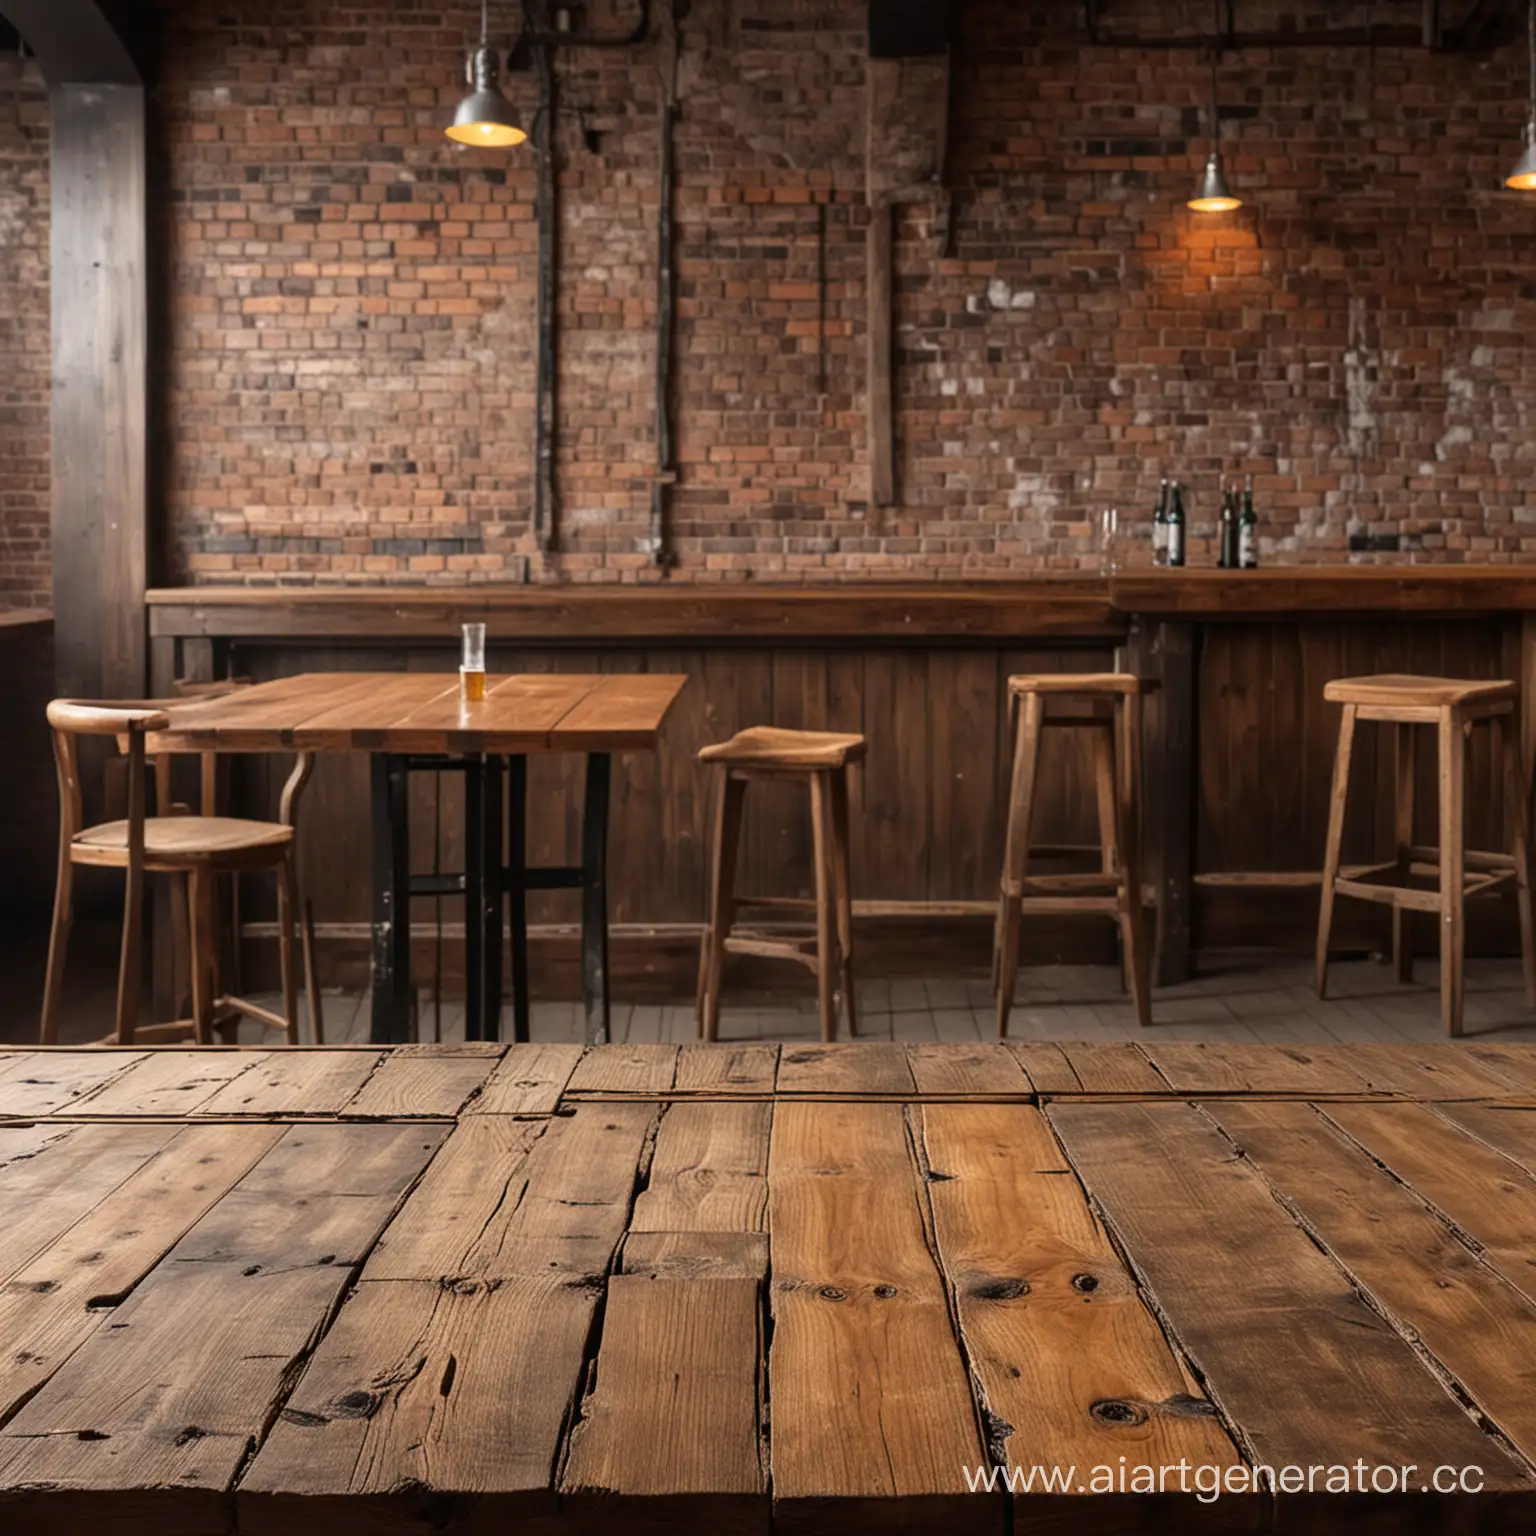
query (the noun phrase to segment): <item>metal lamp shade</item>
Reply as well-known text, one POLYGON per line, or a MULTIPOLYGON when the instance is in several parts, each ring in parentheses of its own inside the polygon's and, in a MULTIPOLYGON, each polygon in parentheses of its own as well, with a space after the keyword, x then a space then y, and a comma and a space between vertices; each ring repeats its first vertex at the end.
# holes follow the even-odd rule
POLYGON ((498 67, 495 51, 483 46, 472 55, 471 68, 473 89, 459 104, 452 123, 445 131, 447 136, 459 143, 482 147, 509 147, 525 142, 527 134, 517 123, 512 107, 502 95, 497 85, 498 67))
POLYGON ((1232 193, 1225 178, 1218 152, 1212 151, 1194 195, 1186 205, 1194 211, 1206 213, 1226 212, 1242 207, 1241 200, 1232 193))
POLYGON ((1523 191, 1536 191, 1536 119, 1526 126, 1526 147, 1518 162, 1505 178, 1504 183, 1506 188, 1523 191))

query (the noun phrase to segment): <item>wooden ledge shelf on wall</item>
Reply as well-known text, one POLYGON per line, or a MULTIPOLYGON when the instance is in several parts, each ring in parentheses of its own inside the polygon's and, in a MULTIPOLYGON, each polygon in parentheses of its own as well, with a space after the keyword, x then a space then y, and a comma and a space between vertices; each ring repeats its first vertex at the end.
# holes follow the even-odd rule
POLYGON ((1102 579, 1066 577, 1004 583, 930 584, 865 582, 832 586, 503 587, 322 589, 211 587, 150 590, 147 596, 150 638, 417 640, 457 638, 462 622, 484 620, 499 640, 583 644, 680 640, 720 642, 994 642, 1037 637, 1117 640, 1127 629, 1102 579))
POLYGON ((1214 621, 1261 618, 1342 617, 1403 614, 1449 616, 1536 611, 1536 566, 1445 565, 1387 566, 1268 567, 1252 571, 1231 571, 1212 568, 1173 570, 1144 569, 1120 572, 1109 581, 1110 605, 1119 612, 1167 619, 1214 621))

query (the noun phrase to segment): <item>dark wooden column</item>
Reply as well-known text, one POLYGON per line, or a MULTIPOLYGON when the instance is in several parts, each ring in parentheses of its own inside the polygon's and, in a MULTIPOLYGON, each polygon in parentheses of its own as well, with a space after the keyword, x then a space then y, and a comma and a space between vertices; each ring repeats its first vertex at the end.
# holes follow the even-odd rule
POLYGON ((1196 781, 1195 730, 1196 674, 1196 634, 1194 624, 1137 615, 1127 638, 1124 663, 1128 670, 1157 681, 1160 687, 1147 700, 1145 715, 1144 796, 1144 879, 1156 893, 1157 913, 1152 965, 1153 984, 1162 987, 1189 980, 1193 972, 1191 945, 1196 781))
POLYGON ((63 695, 125 697, 145 689, 144 595, 147 570, 147 311, 144 93, 140 85, 67 83, 52 88, 52 536, 57 688, 63 695))
POLYGON ((56 688, 75 696, 133 696, 144 691, 146 650, 143 598, 147 571, 147 325, 145 119, 143 82, 128 49, 95 0, 0 0, 0 13, 21 33, 38 58, 51 92, 52 534, 56 688))

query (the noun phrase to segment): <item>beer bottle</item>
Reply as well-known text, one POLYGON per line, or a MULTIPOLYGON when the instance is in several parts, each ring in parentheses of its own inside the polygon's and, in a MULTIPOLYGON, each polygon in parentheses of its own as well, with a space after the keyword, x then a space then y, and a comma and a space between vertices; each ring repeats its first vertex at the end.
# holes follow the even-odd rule
POLYGON ((1258 565, 1257 521, 1253 500, 1253 478, 1251 474, 1246 477, 1238 529, 1238 565, 1243 569, 1255 569, 1258 565))
POLYGON ((1183 500, 1182 485, 1174 480, 1171 489, 1171 501, 1167 521, 1167 547, 1166 564, 1171 567, 1184 567, 1186 559, 1186 515, 1183 500))

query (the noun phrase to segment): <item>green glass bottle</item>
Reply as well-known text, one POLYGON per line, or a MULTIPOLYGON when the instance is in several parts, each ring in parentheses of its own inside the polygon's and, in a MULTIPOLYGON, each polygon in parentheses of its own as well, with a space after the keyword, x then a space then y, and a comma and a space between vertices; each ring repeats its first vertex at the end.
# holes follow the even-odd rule
POLYGON ((1251 474, 1246 477, 1238 528, 1238 565, 1243 569, 1256 569, 1258 564, 1257 522, 1253 499, 1253 478, 1251 474))

